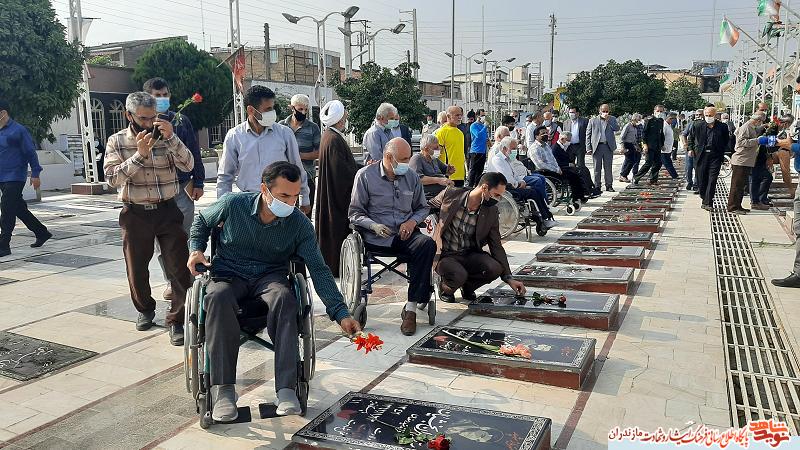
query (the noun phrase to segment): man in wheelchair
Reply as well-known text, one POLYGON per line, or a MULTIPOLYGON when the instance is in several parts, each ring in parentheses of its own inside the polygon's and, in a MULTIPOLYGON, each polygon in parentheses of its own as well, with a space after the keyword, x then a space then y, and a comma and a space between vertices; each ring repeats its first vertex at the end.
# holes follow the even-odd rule
POLYGON ((557 159, 555 158, 553 150, 548 143, 550 133, 547 127, 542 126, 537 128, 534 132, 536 138, 533 144, 533 148, 529 150, 528 154, 537 168, 537 172, 543 175, 555 178, 570 185, 572 193, 572 200, 577 201, 586 202, 588 199, 584 189, 580 174, 574 171, 562 169, 557 159))
POLYGON ((275 381, 277 413, 281 415, 300 414, 301 408, 294 388, 297 380, 298 330, 297 323, 298 302, 288 281, 289 262, 294 255, 302 259, 312 275, 315 288, 325 305, 328 316, 339 323, 344 333, 352 335, 360 331, 359 323, 351 318, 329 269, 325 264, 314 237, 314 230, 308 218, 296 206, 301 188, 301 171, 296 165, 280 160, 268 166, 263 173, 260 193, 229 193, 202 211, 195 219, 191 229, 188 267, 196 277, 198 265, 212 266, 203 254, 212 230, 223 223, 213 261, 212 276, 204 298, 205 318, 205 336, 208 355, 211 362, 210 375, 211 394, 213 399, 213 420, 223 422, 237 419, 235 386, 237 361, 240 342, 240 327, 237 316, 240 300, 256 297, 265 303, 268 310, 267 332, 275 348, 275 381))
POLYGON ((454 292, 460 288, 464 300, 472 301, 476 299, 475 290, 480 287, 493 281, 499 277, 520 295, 524 295, 526 289, 523 283, 512 278, 507 256, 502 244, 499 229, 499 216, 496 204, 506 190, 506 179, 502 174, 494 172, 486 172, 479 180, 476 187, 470 190, 465 188, 448 187, 429 202, 431 207, 439 210, 439 221, 434 235, 439 255, 436 270, 441 277, 440 288, 440 297, 444 302, 455 302, 454 292), (488 246, 489 253, 483 251, 483 246, 488 246))
POLYGON ((387 143, 380 163, 367 166, 357 172, 350 203, 349 216, 351 224, 363 233, 366 249, 384 255, 389 255, 403 258, 408 265, 409 281, 407 302, 401 313, 401 332, 409 337, 416 332, 416 313, 418 304, 427 304, 431 296, 431 270, 436 250, 436 246, 433 240, 419 231, 417 225, 423 222, 429 211, 422 184, 416 172, 408 170, 412 147, 402 138, 394 138, 387 143))
POLYGON ((517 201, 533 200, 544 222, 543 226, 548 229, 557 225, 546 201, 545 178, 539 174, 533 174, 521 177, 516 175, 513 170, 511 161, 517 157, 517 141, 508 136, 502 139, 496 152, 487 163, 486 172, 497 172, 503 174, 508 184, 507 189, 517 201))

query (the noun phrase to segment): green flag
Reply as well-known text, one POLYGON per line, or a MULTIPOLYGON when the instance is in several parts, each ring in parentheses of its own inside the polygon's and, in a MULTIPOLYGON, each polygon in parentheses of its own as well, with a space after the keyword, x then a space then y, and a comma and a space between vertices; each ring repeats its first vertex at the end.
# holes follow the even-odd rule
POLYGON ((754 77, 752 73, 748 73, 747 78, 742 90, 742 97, 746 96, 752 86, 754 79, 754 77))

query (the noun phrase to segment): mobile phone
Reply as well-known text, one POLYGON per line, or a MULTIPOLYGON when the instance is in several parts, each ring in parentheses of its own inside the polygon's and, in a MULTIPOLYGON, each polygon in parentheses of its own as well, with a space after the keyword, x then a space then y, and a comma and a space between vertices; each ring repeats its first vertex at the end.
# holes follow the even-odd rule
MULTIPOLYGON (((153 140, 160 140, 162 137, 160 127, 154 125, 154 129, 152 135, 153 140)), ((165 114, 159 114, 156 118, 168 121, 169 117, 165 114)))

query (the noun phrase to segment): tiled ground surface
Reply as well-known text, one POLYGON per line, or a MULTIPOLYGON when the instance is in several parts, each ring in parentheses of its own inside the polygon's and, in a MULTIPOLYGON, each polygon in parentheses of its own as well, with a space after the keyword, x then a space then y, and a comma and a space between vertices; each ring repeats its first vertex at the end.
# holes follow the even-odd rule
MULTIPOLYGON (((697 198, 682 192, 645 270, 637 270, 636 294, 620 298, 624 319, 618 331, 607 332, 465 315, 463 305, 440 305, 437 323, 525 331, 535 330, 597 339, 595 375, 581 391, 468 374, 407 363, 404 351, 431 328, 421 320, 415 337, 404 337, 397 331, 404 285, 391 276, 382 280, 369 316, 369 328, 387 342, 380 352, 360 356, 324 317, 317 317, 317 372, 311 386, 310 418, 348 391, 355 390, 550 417, 553 421, 552 443, 558 448, 605 449, 608 430, 614 426, 683 427, 688 421, 724 428, 730 425, 708 214, 700 210, 697 198)), ((182 349, 170 346, 163 327, 137 333, 131 321, 132 306, 124 312, 128 292, 115 209, 108 208, 109 196, 90 200, 69 195, 47 197, 45 203, 33 207, 60 236, 39 249, 28 248, 33 238, 20 229, 12 242, 13 255, 0 260, 0 330, 96 352, 98 356, 25 383, 0 376, 0 439, 13 448, 193 448, 283 448, 307 419, 296 417, 253 421, 247 424, 217 425, 207 432, 199 428, 190 397, 184 392, 182 349), (47 258, 74 257, 56 264, 47 258), (69 264, 80 259, 93 265, 69 264)), ((785 275, 792 254, 791 241, 773 215, 752 216, 742 220, 767 277, 785 275)), ((238 370, 239 406, 251 405, 256 416, 258 404, 274 400, 272 354, 247 343, 241 352, 238 370)), ((534 254, 576 224, 611 195, 605 193, 572 218, 559 213, 560 226, 530 243, 521 235, 506 243, 512 268, 532 259, 534 254)), ((795 344, 800 331, 796 292, 777 289, 772 292, 795 344)), ((157 262, 150 264, 154 293, 160 293, 163 283, 157 262)), ((213 202, 212 183, 199 206, 213 202)), ((615 158, 616 173, 622 157, 615 158)))

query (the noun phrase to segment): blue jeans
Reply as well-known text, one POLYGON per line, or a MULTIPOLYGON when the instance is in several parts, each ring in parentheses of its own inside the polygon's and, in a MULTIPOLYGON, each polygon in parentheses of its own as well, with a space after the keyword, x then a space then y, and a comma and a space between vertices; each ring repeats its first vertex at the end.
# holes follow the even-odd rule
POLYGON ((667 171, 673 179, 679 178, 671 158, 671 153, 661 153, 662 165, 667 171))
POLYGON ((691 157, 687 155, 686 158, 686 171, 687 189, 691 189, 697 185, 696 173, 695 169, 696 157, 691 157))
POLYGON ((765 204, 769 203, 768 195, 771 184, 774 178, 767 168, 766 164, 756 164, 751 173, 751 177, 750 196, 752 204, 758 203, 765 204))

